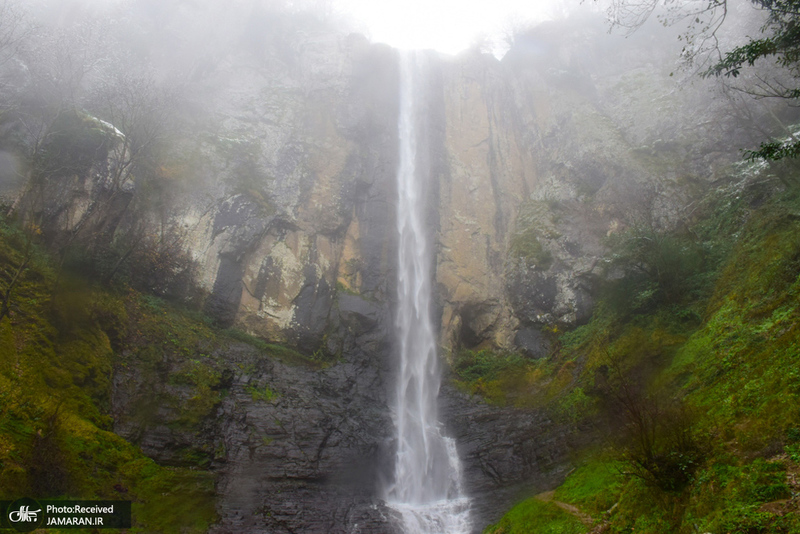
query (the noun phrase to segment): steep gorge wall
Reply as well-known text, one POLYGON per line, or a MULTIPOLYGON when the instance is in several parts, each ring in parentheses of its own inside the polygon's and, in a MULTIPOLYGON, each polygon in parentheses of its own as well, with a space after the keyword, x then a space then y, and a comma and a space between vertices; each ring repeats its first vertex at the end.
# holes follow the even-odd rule
MULTIPOLYGON (((224 454, 216 459, 219 471, 219 533, 245 528, 253 532, 387 531, 394 519, 379 503, 392 449, 389 392, 393 388, 392 305, 394 288, 395 176, 397 165, 397 52, 369 43, 356 36, 327 36, 300 48, 293 65, 230 62, 206 80, 201 100, 225 114, 219 142, 258 147, 257 162, 262 169, 270 206, 249 191, 223 191, 222 200, 200 209, 201 203, 191 198, 185 220, 191 230, 191 248, 209 293, 205 309, 220 321, 272 341, 283 342, 335 362, 328 370, 302 371, 275 364, 252 363, 253 356, 219 355, 231 362, 232 391, 200 439, 216 439, 205 447, 215 451, 224 442, 224 454), (251 399, 247 388, 266 383, 280 396, 266 404, 251 399)), ((478 55, 451 62, 427 53, 421 75, 426 109, 420 134, 419 167, 429 178, 428 218, 437 249, 437 301, 441 307, 443 347, 485 337, 508 347, 516 324, 505 294, 504 273, 508 246, 518 206, 535 184, 534 160, 509 127, 515 121, 509 86, 496 59, 478 55)), ((447 388, 444 417, 463 451, 468 490, 482 505, 475 510, 475 529, 481 528, 532 486, 543 490, 566 471, 569 429, 545 416, 483 406, 481 402, 447 388)), ((128 420, 117 429, 163 461, 172 462, 169 451, 188 438, 165 431, 166 426, 128 420)), ((137 399, 119 396, 118 413, 126 413, 137 399)), ((235 180, 236 167, 220 165, 227 181, 235 180)), ((213 197, 220 178, 209 177, 207 196, 213 197)), ((137 372, 122 382, 136 384, 137 372)))
MULTIPOLYGON (((263 197, 241 188, 203 210, 191 206, 186 221, 192 230, 192 249, 210 295, 205 308, 221 322, 335 361, 330 370, 305 373, 273 365, 253 378, 233 370, 241 389, 253 381, 276 383, 283 396, 264 408, 239 395, 224 404, 219 413, 228 447, 221 469, 221 532, 241 525, 270 532, 386 529, 392 514, 370 507, 381 500, 381 486, 362 483, 384 477, 392 448, 388 392, 393 385, 392 306, 394 286, 395 176, 397 165, 397 52, 355 36, 319 35, 295 45, 291 61, 232 59, 206 80, 201 99, 223 113, 224 142, 255 147, 255 159, 262 170, 263 197), (265 429, 281 439, 264 446, 248 437, 265 429), (293 424, 289 435, 272 424, 303 419, 313 424, 293 424), (331 524, 317 521, 319 510, 336 518, 331 524), (369 467, 356 468, 354 457, 370 458, 369 467)), ((588 321, 605 254, 604 238, 637 220, 632 205, 652 192, 649 207, 664 226, 680 217, 686 186, 713 180, 715 168, 731 156, 702 140, 703 125, 713 113, 701 86, 677 93, 666 69, 643 62, 649 49, 623 55, 623 65, 598 57, 581 62, 591 42, 564 39, 558 26, 545 26, 525 36, 503 61, 471 51, 450 59, 427 53, 420 57, 421 98, 424 106, 417 165, 428 177, 427 213, 436 248, 436 296, 444 355, 462 347, 516 349, 532 357, 547 356, 552 330, 588 321), (635 121, 640 107, 662 122, 635 121)), ((567 470, 570 449, 588 437, 542 413, 492 407, 445 386, 442 396, 444 423, 459 442, 469 492, 475 499, 476 528, 481 528, 521 496, 553 486, 567 470)))
MULTIPOLYGON (((361 37, 328 36, 301 54, 296 65, 277 77, 269 67, 246 64, 230 66, 215 75, 226 82, 212 92, 217 104, 228 113, 223 126, 238 137, 234 142, 255 141, 257 162, 263 170, 260 184, 269 194, 267 210, 247 194, 234 194, 193 220, 192 250, 201 267, 203 282, 211 293, 206 308, 225 323, 236 325, 252 333, 275 341, 290 342, 311 352, 319 348, 328 329, 337 285, 373 296, 385 296, 392 213, 387 201, 392 189, 396 139, 396 70, 392 67, 394 54, 388 48, 371 46, 361 37)), ((334 354, 340 349, 333 344, 324 348, 334 354)))
MULTIPOLYGON (((548 353, 548 329, 581 324, 590 318, 597 279, 603 275, 604 238, 641 218, 633 205, 647 203, 661 226, 675 225, 690 190, 714 179, 715 172, 733 159, 729 149, 714 146, 709 130, 721 127, 722 103, 713 104, 704 85, 680 88, 667 67, 653 63, 651 52, 662 44, 646 37, 634 47, 616 42, 605 44, 601 26, 569 40, 562 25, 543 26, 524 36, 502 61, 471 51, 451 59, 427 53, 421 73, 426 109, 418 160, 432 182, 429 202, 437 249, 436 277, 442 348, 493 347, 522 350, 534 358, 548 353)), ((242 140, 256 140, 270 205, 268 211, 248 194, 235 194, 193 218, 193 253, 202 266, 204 284, 211 293, 206 309, 223 321, 269 339, 292 343, 304 350, 338 354, 342 347, 336 339, 336 293, 351 292, 386 303, 391 300, 396 151, 397 77, 396 52, 356 36, 324 36, 298 47, 292 66, 230 64, 207 83, 213 106, 225 110, 224 128, 242 140)), ((666 62, 670 50, 655 55, 666 62)))
MULTIPOLYGON (((296 33, 278 49, 220 57, 202 73, 185 107, 194 118, 195 138, 187 142, 202 165, 194 187, 176 208, 189 235, 189 247, 208 295, 204 309, 219 322, 267 340, 287 344, 325 364, 322 370, 293 366, 238 345, 215 355, 230 394, 200 421, 197 433, 174 430, 181 411, 162 405, 157 418, 137 418, 135 408, 171 390, 168 358, 160 364, 166 371, 156 378, 144 372, 145 362, 115 369, 115 430, 164 464, 181 463, 178 452, 190 446, 207 454, 218 473, 218 532, 387 532, 396 521, 381 502, 393 452, 390 397, 394 382, 393 324, 398 88, 397 52, 359 36, 313 31, 296 33), (266 387, 276 395, 253 394, 266 387)), ((420 53, 420 98, 426 107, 420 122, 418 165, 428 178, 426 212, 436 252, 435 295, 442 351, 447 358, 460 348, 514 349, 536 359, 548 355, 553 330, 589 321, 606 254, 604 238, 647 216, 653 224, 668 226, 680 219, 690 188, 708 185, 733 156, 704 133, 720 126, 719 111, 698 85, 679 92, 664 66, 647 62, 658 41, 601 47, 605 28, 552 24, 523 35, 502 62, 472 50, 454 58, 420 53), (632 208, 644 198, 647 214, 632 208)), ((554 486, 568 470, 570 451, 589 436, 541 411, 490 406, 445 384, 441 396, 443 421, 460 448, 468 494, 474 497, 475 529, 480 530, 522 496, 554 486)))
POLYGON ((512 346, 511 334, 516 324, 506 297, 504 278, 510 240, 519 206, 538 184, 534 154, 523 145, 519 133, 512 89, 500 64, 491 56, 472 54, 451 62, 441 62, 444 115, 443 171, 438 178, 439 190, 439 214, 438 253, 436 273, 442 310, 441 345, 448 350, 462 345, 474 346, 485 340, 496 346, 512 346))
MULTIPOLYGON (((231 342, 226 336, 247 339, 240 331, 220 335, 229 340, 213 348, 168 350, 159 341, 143 351, 125 350, 113 371, 112 413, 114 430, 164 465, 207 466, 215 472, 219 521, 212 530, 222 532, 392 532, 397 520, 381 500, 394 463, 391 393, 395 388, 396 349, 393 338, 395 288, 398 52, 290 14, 259 13, 243 46, 208 46, 209 53, 196 62, 178 113, 191 127, 177 136, 183 179, 190 184, 162 205, 166 217, 180 219, 191 256, 197 263, 205 310, 220 326, 233 328, 302 352, 231 342)), ((555 332, 589 321, 603 277, 612 277, 606 238, 638 223, 669 230, 687 216, 693 191, 713 187, 717 174, 738 157, 736 147, 747 146, 746 132, 736 129, 725 100, 710 97, 703 83, 688 84, 671 75, 678 52, 646 32, 627 41, 607 36, 602 21, 548 23, 517 36, 517 41, 502 62, 472 49, 452 59, 431 52, 419 53, 418 101, 425 107, 419 119, 417 166, 428 183, 424 209, 435 252, 435 318, 443 357, 452 361, 462 349, 516 350, 533 359, 549 356, 555 332)), ((591 431, 558 419, 543 410, 494 406, 445 382, 440 393, 441 418, 464 463, 465 490, 473 499, 474 524, 478 532, 518 499, 554 487, 569 469, 570 451, 591 439, 591 431)), ((46 202, 55 214, 51 226, 61 231, 76 225, 103 190, 95 171, 83 171, 50 190, 46 202)), ((110 212, 123 212, 137 192, 135 176, 110 212)), ((94 124, 93 116, 74 116, 94 124)))
POLYGON ((646 225, 658 231, 674 228, 687 217, 693 194, 711 186, 719 173, 739 158, 736 148, 754 142, 732 116, 729 102, 712 92, 713 83, 686 79, 676 63, 680 44, 668 30, 625 38, 607 35, 601 21, 585 20, 578 23, 566 21, 544 24, 522 35, 502 61, 472 52, 440 63, 445 110, 443 156, 445 163, 439 177, 439 220, 437 277, 442 315, 442 348, 498 348, 516 350, 535 358, 548 355, 553 330, 571 328, 589 321, 601 278, 608 276, 606 238, 633 225, 646 225), (726 142, 720 142, 720 130, 730 133, 726 142))

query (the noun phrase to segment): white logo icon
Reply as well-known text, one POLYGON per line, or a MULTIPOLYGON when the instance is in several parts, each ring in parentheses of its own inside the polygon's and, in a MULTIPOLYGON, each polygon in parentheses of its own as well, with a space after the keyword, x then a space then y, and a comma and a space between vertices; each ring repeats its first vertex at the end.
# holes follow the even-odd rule
POLYGON ((37 522, 37 515, 41 510, 41 509, 33 511, 29 509, 30 507, 26 505, 22 505, 19 510, 15 511, 9 513, 9 520, 14 523, 21 522, 37 522))

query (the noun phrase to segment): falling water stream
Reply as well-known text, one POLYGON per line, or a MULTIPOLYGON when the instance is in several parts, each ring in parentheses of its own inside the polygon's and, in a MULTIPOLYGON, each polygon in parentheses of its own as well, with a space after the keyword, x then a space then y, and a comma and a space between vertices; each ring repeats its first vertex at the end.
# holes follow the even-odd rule
POLYGON ((444 436, 438 417, 437 400, 440 384, 440 375, 433 324, 431 320, 431 276, 432 256, 423 221, 423 183, 416 167, 417 143, 416 126, 418 111, 416 80, 419 71, 414 54, 403 53, 400 60, 399 165, 397 180, 399 203, 397 217, 398 243, 398 303, 396 325, 399 344, 400 362, 394 416, 397 433, 397 448, 394 483, 388 490, 388 504, 402 515, 406 534, 465 534, 470 531, 469 501, 462 491, 461 466, 453 439, 444 436))

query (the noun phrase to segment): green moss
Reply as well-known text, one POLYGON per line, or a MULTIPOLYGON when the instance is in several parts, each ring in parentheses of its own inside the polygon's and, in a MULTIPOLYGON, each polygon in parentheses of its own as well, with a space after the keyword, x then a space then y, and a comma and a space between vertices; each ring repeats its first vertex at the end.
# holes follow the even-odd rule
POLYGON ((553 254, 541 243, 539 234, 535 228, 528 228, 518 233, 511 238, 510 249, 510 253, 512 257, 522 259, 529 267, 543 271, 549 269, 553 262, 553 254))
POLYGON ((316 364, 311 356, 307 356, 291 348, 276 344, 270 343, 265 343, 264 348, 268 355, 290 365, 307 365, 316 366, 316 364))
POLYGON ((176 383, 182 383, 188 386, 191 391, 189 398, 181 407, 180 412, 181 416, 176 423, 181 426, 191 429, 197 429, 202 421, 213 416, 222 398, 219 386, 222 374, 208 362, 201 362, 195 358, 184 363, 182 371, 170 377, 176 383))
MULTIPOLYGON (((108 416, 112 369, 134 368, 142 383, 122 385, 137 388, 138 403, 128 415, 139 425, 167 424, 185 432, 199 432, 203 422, 215 414, 231 372, 217 356, 233 338, 249 342, 270 357, 297 364, 317 366, 311 359, 292 350, 241 334, 215 330, 207 318, 158 298, 134 293, 120 294, 95 286, 80 277, 63 273, 58 294, 51 294, 54 276, 46 255, 35 249, 34 259, 16 285, 11 304, 11 314, 0 323, 0 498, 59 496, 74 498, 117 498, 133 500, 134 532, 205 532, 215 516, 213 475, 202 470, 214 455, 224 455, 224 447, 212 452, 192 447, 178 453, 178 458, 192 469, 159 467, 128 442, 110 432, 112 418, 108 416), (172 420, 163 420, 164 408, 176 415, 172 420)), ((8 225, 0 225, 0 256, 10 265, 21 262, 21 251, 27 237, 8 225)), ((277 395, 267 387, 252 390, 255 400, 273 401, 277 395)))
POLYGON ((480 395, 492 403, 499 405, 516 404, 520 396, 528 390, 527 375, 538 365, 515 353, 496 352, 487 349, 477 351, 463 350, 458 353, 453 361, 452 368, 457 387, 474 395, 480 395))
POLYGON ((223 343, 218 333, 206 321, 188 314, 186 310, 154 296, 142 295, 128 301, 128 313, 136 325, 137 329, 134 335, 139 341, 146 340, 150 342, 136 344, 143 346, 150 346, 155 342, 166 352, 172 355, 191 358, 200 355, 207 354, 221 347, 223 343))
MULTIPOLYGON (((215 517, 213 476, 197 469, 165 469, 142 455, 140 450, 110 431, 109 398, 112 366, 139 363, 136 359, 141 354, 144 362, 161 360, 165 351, 177 357, 188 353, 182 342, 202 346, 213 346, 212 336, 160 301, 116 294, 64 273, 56 295, 51 293, 55 276, 45 254, 37 249, 12 296, 11 314, 0 322, 0 498, 15 499, 21 496, 91 499, 132 499, 134 532, 205 532, 215 517)), ((19 261, 26 237, 14 228, 0 223, 0 256, 10 264, 19 261)), ((208 392, 218 378, 213 370, 188 360, 182 369, 187 385, 208 392)))
POLYGON ((229 328, 223 332, 225 336, 231 339, 245 343, 246 343, 264 352, 268 352, 270 345, 265 341, 257 337, 240 330, 233 328, 229 328))
POLYGON ((267 386, 262 387, 258 387, 254 385, 250 385, 245 388, 246 392, 251 395, 251 398, 255 401, 261 401, 265 402, 270 403, 280 395, 273 391, 267 386))
MULTIPOLYGON (((526 398, 532 407, 547 408, 560 421, 576 423, 608 411, 606 420, 621 422, 607 436, 613 460, 589 460, 556 489, 556 498, 595 514, 605 513, 609 533, 647 532, 655 534, 707 532, 766 533, 800 533, 796 508, 785 501, 799 490, 792 476, 797 470, 800 420, 800 199, 789 196, 771 198, 761 190, 713 193, 698 204, 697 217, 688 231, 659 249, 655 257, 684 254, 672 244, 693 240, 685 261, 650 263, 681 275, 655 291, 683 287, 674 298, 658 297, 620 307, 607 292, 602 298, 590 323, 560 336, 548 361, 519 368, 517 374, 531 377, 513 399, 526 398), (628 452, 637 433, 626 433, 636 418, 620 419, 620 404, 608 400, 615 387, 630 396, 626 400, 642 410, 647 427, 669 439, 655 445, 652 466, 668 462, 685 470, 678 485, 660 488, 628 452), (682 443, 696 447, 689 465, 680 453, 682 443), (598 470, 603 463, 617 464, 618 469, 603 473, 598 470), (775 457, 785 444, 785 456, 775 457), (691 259, 700 253, 702 264, 691 259)), ((501 382, 499 371, 482 384, 494 398, 509 399, 515 386, 501 382)), ((638 281, 626 280, 625 299, 636 298, 638 281)))
POLYGON ((593 458, 574 470, 560 487, 555 491, 554 499, 572 504, 593 516, 597 516, 613 507, 617 502, 622 490, 623 474, 624 466, 621 462, 593 458))
POLYGON ((317 368, 323 367, 325 363, 321 359, 314 355, 305 355, 291 348, 269 342, 240 330, 234 328, 230 328, 220 332, 224 337, 251 345, 261 351, 266 355, 281 361, 289 365, 317 368))
POLYGON ((336 290, 341 293, 354 296, 360 296, 360 293, 346 286, 342 282, 337 280, 336 285, 336 290))
POLYGON ((558 201, 552 200, 543 201, 527 201, 520 206, 516 222, 516 231, 511 237, 509 251, 511 258, 521 260, 530 268, 538 270, 548 270, 554 261, 553 253, 542 241, 556 239, 561 236, 555 228, 560 216, 559 213, 561 206, 558 201))
MULTIPOLYGON (((344 278, 347 282, 350 288, 358 287, 359 275, 364 269, 364 261, 360 258, 351 258, 344 262, 344 267, 339 274, 339 276, 344 278)), ((339 281, 337 281, 337 290, 341 291, 340 286, 346 291, 353 291, 352 289, 348 289, 339 281)), ((354 291, 354 294, 358 295, 358 292, 354 291)))
POLYGON ((452 368, 457 377, 461 380, 467 382, 473 382, 479 379, 490 380, 496 379, 504 370, 517 370, 525 367, 527 360, 515 353, 499 353, 489 350, 480 350, 476 351, 462 350, 456 356, 452 368))
POLYGON ((198 533, 206 532, 211 524, 217 519, 215 508, 214 477, 210 474, 187 469, 165 468, 150 471, 151 466, 144 465, 139 474, 141 480, 132 509, 132 515, 135 519, 133 532, 154 532, 166 534, 175 532, 198 533), (149 476, 145 476, 149 472, 153 473, 149 476))

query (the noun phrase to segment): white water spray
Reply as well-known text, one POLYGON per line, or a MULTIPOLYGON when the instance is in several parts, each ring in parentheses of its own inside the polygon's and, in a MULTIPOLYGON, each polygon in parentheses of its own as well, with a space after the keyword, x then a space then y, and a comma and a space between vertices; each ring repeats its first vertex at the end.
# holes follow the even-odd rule
POLYGON ((469 501, 462 493, 461 468, 454 440, 443 435, 438 417, 437 400, 440 384, 440 376, 434 331, 430 316, 431 298, 431 252, 423 222, 422 180, 416 170, 416 133, 415 128, 417 112, 415 82, 417 72, 414 55, 402 54, 400 64, 400 97, 399 126, 400 160, 397 178, 399 203, 397 216, 398 242, 398 290, 397 333, 399 338, 400 366, 394 413, 398 444, 395 466, 395 481, 388 493, 388 505, 402 514, 406 534, 465 534, 470 531, 469 501))

